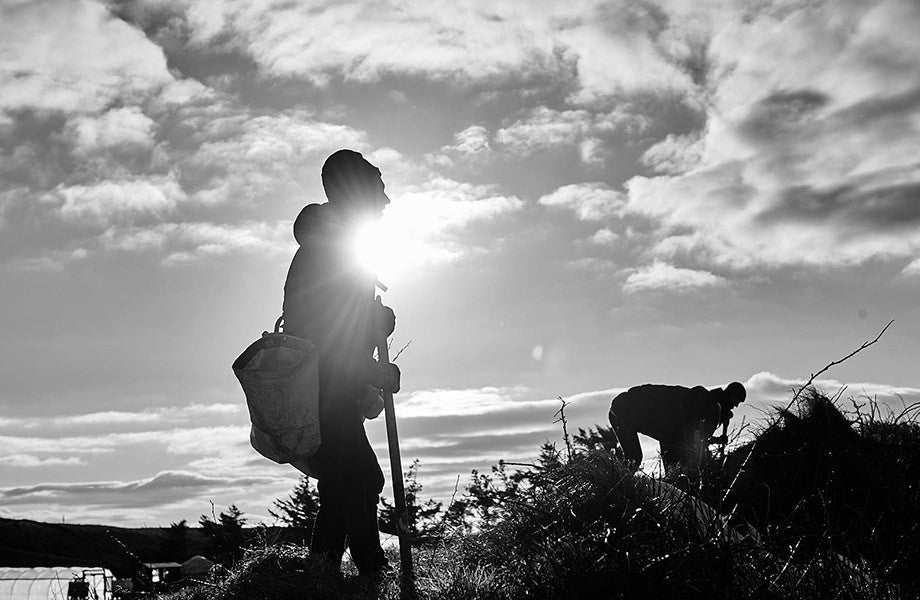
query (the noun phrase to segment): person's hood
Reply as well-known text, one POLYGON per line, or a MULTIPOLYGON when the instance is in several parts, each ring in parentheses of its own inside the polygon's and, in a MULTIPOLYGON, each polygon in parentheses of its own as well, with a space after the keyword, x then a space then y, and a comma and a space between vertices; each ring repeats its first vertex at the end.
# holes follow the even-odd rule
POLYGON ((295 220, 293 227, 294 238, 301 247, 309 237, 321 231, 326 230, 330 227, 332 221, 328 203, 324 204, 310 204, 304 207, 295 220))

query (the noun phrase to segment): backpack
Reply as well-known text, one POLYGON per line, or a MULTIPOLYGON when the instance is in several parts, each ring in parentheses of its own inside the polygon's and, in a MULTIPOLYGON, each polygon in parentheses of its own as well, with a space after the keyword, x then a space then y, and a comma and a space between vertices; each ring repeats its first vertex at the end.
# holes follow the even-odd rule
POLYGON ((250 443, 259 454, 279 464, 289 463, 308 475, 315 476, 309 460, 320 446, 318 351, 311 341, 283 333, 283 316, 276 321, 273 333, 265 332, 245 350, 232 364, 232 368, 244 391, 251 420, 250 443))

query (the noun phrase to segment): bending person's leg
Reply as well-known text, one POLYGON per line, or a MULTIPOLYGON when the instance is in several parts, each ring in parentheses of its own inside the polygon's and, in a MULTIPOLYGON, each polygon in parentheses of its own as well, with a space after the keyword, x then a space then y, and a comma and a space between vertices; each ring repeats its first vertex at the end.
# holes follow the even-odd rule
POLYGON ((619 444, 623 451, 627 465, 634 470, 638 469, 642 460, 642 451, 637 432, 627 421, 616 414, 612 407, 609 413, 609 419, 619 444))
POLYGON ((683 440, 679 437, 674 438, 667 438, 660 440, 660 453, 665 475, 671 475, 681 470, 685 465, 685 452, 683 446, 683 440))

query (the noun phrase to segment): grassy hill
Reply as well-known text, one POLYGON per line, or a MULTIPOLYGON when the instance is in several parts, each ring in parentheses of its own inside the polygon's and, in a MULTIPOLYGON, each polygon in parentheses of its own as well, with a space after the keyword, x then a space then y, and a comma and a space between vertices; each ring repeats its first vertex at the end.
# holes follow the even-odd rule
MULTIPOLYGON (((713 460, 704 470, 659 480, 627 470, 601 436, 572 452, 543 457, 540 464, 503 489, 500 477, 489 500, 489 518, 472 527, 445 528, 442 535, 415 550, 417 597, 423 600, 452 600, 640 598, 747 598, 786 599, 861 598, 880 600, 920 598, 920 426, 909 413, 881 415, 878 411, 845 415, 831 400, 814 391, 722 461, 713 460)), ((339 578, 312 560, 302 545, 260 545, 251 549, 218 587, 185 590, 169 600, 278 600, 314 598, 401 598, 400 583, 392 579, 376 585, 349 572, 339 578)))

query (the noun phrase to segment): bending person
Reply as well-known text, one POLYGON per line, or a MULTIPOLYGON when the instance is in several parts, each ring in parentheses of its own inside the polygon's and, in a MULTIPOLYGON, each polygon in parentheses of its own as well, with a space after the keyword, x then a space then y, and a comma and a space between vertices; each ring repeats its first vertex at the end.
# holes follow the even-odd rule
POLYGON ((678 467, 690 470, 698 468, 707 454, 709 443, 725 443, 724 436, 712 437, 718 426, 728 423, 733 415, 732 411, 746 398, 746 390, 740 382, 734 382, 725 387, 708 390, 701 386, 690 388, 679 386, 656 385, 648 384, 631 388, 615 397, 611 404, 609 419, 626 459, 634 469, 638 469, 642 459, 642 451, 637 433, 641 433, 659 441, 662 460, 666 473, 672 473, 678 467))

